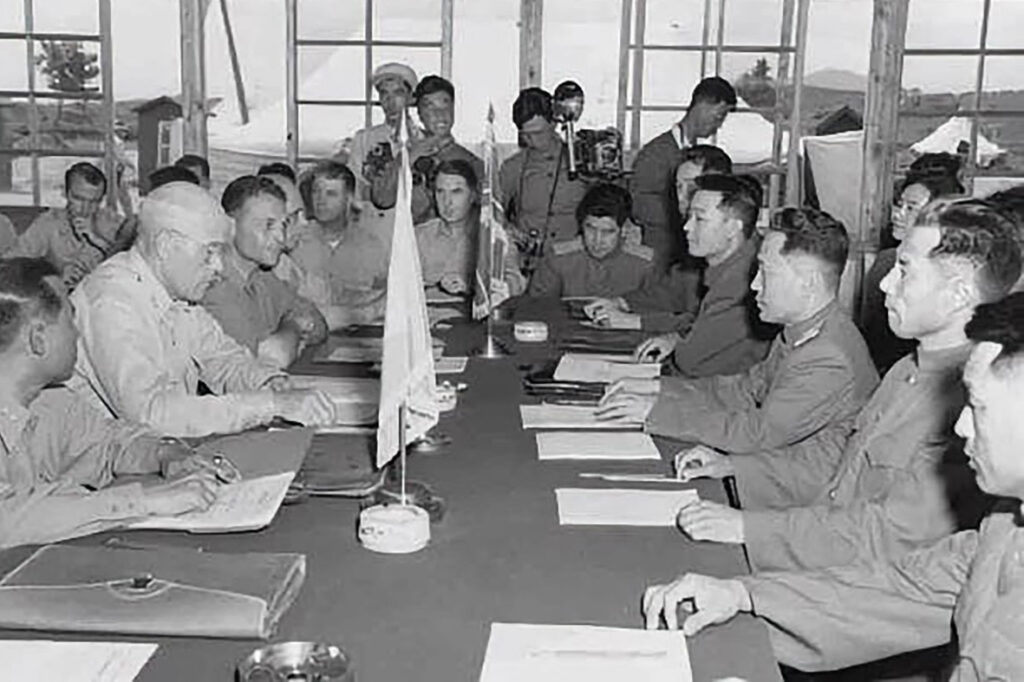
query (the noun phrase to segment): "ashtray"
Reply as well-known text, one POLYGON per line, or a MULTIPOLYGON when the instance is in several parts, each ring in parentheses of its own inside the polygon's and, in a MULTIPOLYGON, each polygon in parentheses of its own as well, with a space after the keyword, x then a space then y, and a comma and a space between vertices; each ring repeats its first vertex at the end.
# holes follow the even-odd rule
POLYGON ((256 649, 237 666, 236 676, 237 682, 355 682, 355 674, 347 653, 339 646, 330 644, 304 641, 291 641, 273 644, 256 649))

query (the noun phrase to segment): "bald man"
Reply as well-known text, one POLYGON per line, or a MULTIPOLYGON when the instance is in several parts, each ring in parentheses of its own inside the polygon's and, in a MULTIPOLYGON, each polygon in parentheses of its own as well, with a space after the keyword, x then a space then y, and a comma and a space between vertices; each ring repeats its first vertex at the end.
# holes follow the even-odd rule
POLYGON ((232 223, 214 198, 200 187, 176 181, 151 192, 141 206, 138 238, 133 248, 106 261, 85 279, 74 294, 75 321, 80 333, 75 385, 87 384, 92 396, 114 416, 144 423, 166 436, 197 436, 238 431, 266 423, 278 417, 305 424, 331 424, 335 417, 332 403, 323 393, 292 390, 288 378, 276 366, 260 360, 224 333, 216 321, 197 303, 223 272, 223 252, 232 238, 232 223), (200 380, 209 388, 213 395, 197 395, 200 380))

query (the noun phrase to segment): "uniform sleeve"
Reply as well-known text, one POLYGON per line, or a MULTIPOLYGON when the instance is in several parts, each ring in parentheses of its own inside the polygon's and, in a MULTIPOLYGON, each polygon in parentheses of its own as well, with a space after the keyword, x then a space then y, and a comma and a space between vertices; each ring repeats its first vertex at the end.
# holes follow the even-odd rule
POLYGON ((781 510, 744 511, 743 516, 748 555, 751 563, 758 570, 803 570, 903 554, 956 530, 956 518, 951 512, 948 491, 959 483, 957 479, 971 474, 965 467, 944 467, 941 461, 946 448, 923 445, 904 468, 882 461, 860 475, 875 478, 875 486, 885 491, 871 498, 859 497, 843 505, 824 504, 781 510))
POLYGON ((698 315, 688 333, 675 350, 672 361, 676 371, 685 376, 709 376, 726 373, 737 373, 763 359, 768 347, 768 341, 757 336, 752 321, 752 313, 744 303, 722 300, 712 306, 708 306, 698 315))
POLYGON ((556 268, 552 257, 548 256, 541 258, 537 268, 531 278, 527 292, 529 296, 540 298, 561 298, 563 290, 563 280, 556 268))
POLYGON ((351 148, 347 163, 356 180, 357 197, 361 199, 367 199, 369 196, 369 184, 363 176, 363 165, 368 152, 367 145, 367 136, 365 132, 361 130, 356 132, 352 139, 351 148))
MULTIPOLYGON (((76 296, 76 325, 79 329, 81 346, 99 385, 95 387, 118 417, 144 423, 163 435, 196 436, 240 431, 270 421, 275 413, 273 395, 268 391, 210 396, 191 395, 181 384, 181 377, 173 376, 164 366, 159 351, 162 345, 157 331, 140 322, 132 306, 117 295, 100 295, 87 302, 78 289, 76 296)), ((198 359, 203 377, 213 391, 250 390, 264 384, 276 371, 259 363, 235 342, 229 342, 208 313, 198 310, 210 322, 198 344, 203 352, 198 359)))
MULTIPOLYGON (((815 344, 811 342, 782 359, 774 371, 773 381, 769 387, 767 374, 772 358, 757 364, 742 374, 711 377, 695 381, 660 397, 647 421, 651 432, 697 442, 732 453, 751 453, 790 445, 801 441, 827 425, 848 406, 854 387, 854 373, 840 352, 829 344, 815 344)), ((777 338, 773 353, 783 352, 777 338)))
POLYGON ((978 545, 978 532, 966 531, 943 539, 931 547, 905 556, 896 563, 870 563, 813 572, 766 574, 741 579, 748 589, 755 614, 766 623, 777 659, 783 664, 807 672, 840 669, 906 652, 941 645, 951 638, 951 623, 954 606, 967 578, 970 565, 978 545))
POLYGON ((694 269, 685 269, 675 264, 665 275, 652 279, 642 287, 623 296, 633 312, 642 314, 649 313, 695 313, 699 306, 698 290, 700 283, 700 273, 694 269))
POLYGON ((52 236, 53 220, 49 212, 45 212, 36 218, 18 238, 15 244, 5 256, 7 258, 21 257, 32 258, 44 258, 49 255, 52 236))
POLYGON ((238 301, 230 290, 232 286, 225 281, 221 281, 209 288, 202 300, 202 305, 226 334, 254 354, 261 339, 258 338, 253 323, 247 319, 238 301))

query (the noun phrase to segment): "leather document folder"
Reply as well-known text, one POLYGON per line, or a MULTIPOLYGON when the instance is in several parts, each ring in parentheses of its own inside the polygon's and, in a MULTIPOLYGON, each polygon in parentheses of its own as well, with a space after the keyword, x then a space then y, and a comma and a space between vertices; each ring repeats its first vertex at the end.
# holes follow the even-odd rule
POLYGON ((296 598, 305 576, 305 556, 300 554, 217 554, 178 548, 115 549, 111 548, 52 545, 41 548, 0 581, 0 628, 219 638, 269 638, 273 633, 280 618, 296 598))

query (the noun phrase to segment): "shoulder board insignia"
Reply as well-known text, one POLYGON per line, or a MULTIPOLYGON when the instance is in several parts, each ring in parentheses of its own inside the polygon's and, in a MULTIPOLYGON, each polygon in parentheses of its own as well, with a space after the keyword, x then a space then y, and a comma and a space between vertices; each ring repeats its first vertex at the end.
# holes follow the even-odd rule
POLYGON ((565 255, 581 251, 583 250, 583 244, 581 238, 577 238, 565 241, 557 242, 552 245, 552 250, 553 254, 558 256, 565 255))
POLYGON ((640 258, 646 261, 653 261, 653 249, 649 246, 634 244, 624 244, 622 250, 626 253, 640 258))

